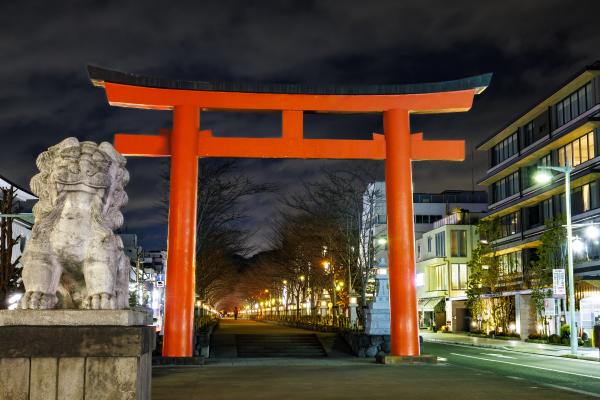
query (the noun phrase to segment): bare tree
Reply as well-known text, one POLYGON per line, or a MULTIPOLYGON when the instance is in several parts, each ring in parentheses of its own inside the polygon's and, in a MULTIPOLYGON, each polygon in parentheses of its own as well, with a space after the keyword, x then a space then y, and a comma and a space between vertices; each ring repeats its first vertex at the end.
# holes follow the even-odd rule
MULTIPOLYGON (((237 282, 239 263, 239 255, 247 255, 251 249, 246 246, 248 236, 253 233, 246 230, 243 223, 247 216, 242 200, 251 196, 275 190, 274 186, 266 184, 257 184, 243 174, 235 161, 229 160, 201 159, 199 167, 198 198, 197 207, 196 276, 196 292, 202 300, 215 305, 220 299, 223 305, 235 302, 232 290, 237 282)), ((162 202, 165 218, 168 210, 168 190, 165 190, 162 202)), ((164 176, 165 188, 168 188, 168 177, 164 176)))

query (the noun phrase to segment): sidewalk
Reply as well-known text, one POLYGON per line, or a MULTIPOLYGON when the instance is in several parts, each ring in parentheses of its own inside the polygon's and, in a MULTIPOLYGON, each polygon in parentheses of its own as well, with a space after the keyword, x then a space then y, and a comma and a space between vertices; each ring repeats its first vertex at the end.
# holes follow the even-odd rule
MULTIPOLYGON (((473 346, 486 348, 490 348, 536 354, 560 357, 570 356, 570 348, 566 346, 524 342, 520 340, 507 340, 478 337, 459 333, 434 333, 421 330, 420 334, 423 338, 425 342, 432 342, 473 346)), ((578 358, 597 361, 599 360, 599 352, 597 348, 586 348, 578 347, 578 358)))

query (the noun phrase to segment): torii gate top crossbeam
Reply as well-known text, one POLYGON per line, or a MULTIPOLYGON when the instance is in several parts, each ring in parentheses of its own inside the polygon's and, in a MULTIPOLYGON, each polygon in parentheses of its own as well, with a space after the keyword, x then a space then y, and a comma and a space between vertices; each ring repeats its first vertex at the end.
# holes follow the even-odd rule
MULTIPOLYGON (((381 135, 374 134, 372 140, 303 139, 303 112, 348 113, 380 113, 394 109, 403 109, 411 113, 436 113, 466 111, 471 108, 474 95, 484 92, 491 78, 491 73, 463 79, 443 82, 401 85, 319 85, 218 83, 172 80, 125 73, 92 66, 87 67, 93 85, 104 87, 110 105, 134 108, 172 110, 181 106, 192 107, 202 110, 232 110, 277 111, 282 112, 282 136, 278 138, 232 138, 214 137, 211 131, 198 132, 198 157, 314 158, 345 159, 385 159, 385 141, 381 135)), ((115 147, 125 155, 150 156, 170 156, 170 135, 146 135, 116 134, 115 147)), ((460 161, 464 159, 464 141, 437 141, 433 147, 418 134, 411 138, 411 155, 413 160, 451 160, 460 161)))
POLYGON ((415 113, 433 113, 466 111, 471 108, 473 95, 483 92, 490 82, 491 74, 485 74, 453 81, 419 84, 395 85, 342 85, 338 86, 324 85, 269 84, 217 83, 173 80, 129 74, 96 67, 88 66, 89 75, 94 85, 104 87, 111 105, 135 108, 170 109, 177 105, 196 105, 202 109, 283 111, 284 110, 295 110, 329 112, 355 112, 364 113, 381 112, 391 109, 405 109, 415 113))

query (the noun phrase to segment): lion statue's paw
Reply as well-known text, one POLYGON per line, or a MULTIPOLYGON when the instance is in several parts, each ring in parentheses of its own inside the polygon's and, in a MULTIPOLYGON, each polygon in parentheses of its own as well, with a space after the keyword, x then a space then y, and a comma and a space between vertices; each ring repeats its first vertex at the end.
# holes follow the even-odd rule
POLYGON ((20 301, 19 306, 20 309, 53 309, 57 302, 57 298, 56 295, 37 291, 27 291, 23 296, 20 301))
POLYGON ((113 310, 117 308, 116 296, 112 294, 108 293, 98 293, 87 296, 83 304, 83 308, 87 309, 100 310, 113 310))

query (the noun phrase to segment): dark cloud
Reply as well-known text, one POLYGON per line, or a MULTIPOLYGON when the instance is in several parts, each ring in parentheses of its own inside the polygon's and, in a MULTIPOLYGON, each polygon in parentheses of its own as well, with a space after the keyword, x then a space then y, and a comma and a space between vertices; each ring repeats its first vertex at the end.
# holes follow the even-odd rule
MULTIPOLYGON (((127 71, 188 79, 331 83, 395 83, 446 80, 486 72, 495 72, 491 87, 475 101, 473 110, 464 114, 419 116, 412 119, 413 130, 423 130, 427 138, 466 138, 469 149, 588 62, 599 57, 600 30, 597 23, 600 7, 597 1, 544 0, 464 1, 423 0, 416 2, 384 1, 265 1, 125 2, 121 1, 3 2, 0 6, 0 118, 0 172, 24 186, 35 172, 35 155, 68 135, 91 140, 111 140, 115 132, 153 132, 170 125, 170 113, 112 108, 107 105, 103 91, 90 86, 84 66, 91 63, 127 71)), ((126 211, 127 229, 138 232, 145 247, 164 247, 166 231, 158 212, 160 160, 130 160, 130 204, 126 211)), ((438 191, 448 188, 472 188, 472 177, 478 178, 486 168, 486 154, 476 154, 463 163, 414 163, 415 190, 438 191)), ((277 183, 284 193, 299 190, 301 180, 319 177, 320 167, 344 164, 339 161, 241 160, 242 169, 258 181, 277 183)), ((234 115, 222 113, 202 116, 202 126, 224 136, 272 136, 278 132, 278 118, 270 115, 234 115)), ((336 136, 362 137, 381 130, 381 120, 377 116, 353 117, 307 116, 307 133, 317 137, 336 136)), ((262 246, 276 201, 272 195, 249 199, 245 205, 249 211, 248 227, 262 227, 251 243, 262 246)))

